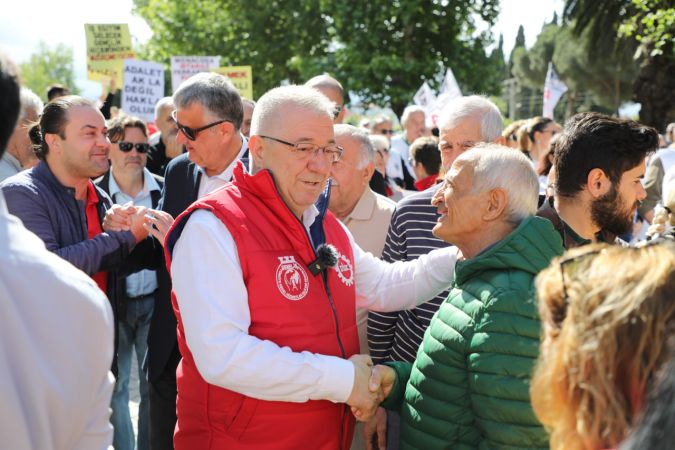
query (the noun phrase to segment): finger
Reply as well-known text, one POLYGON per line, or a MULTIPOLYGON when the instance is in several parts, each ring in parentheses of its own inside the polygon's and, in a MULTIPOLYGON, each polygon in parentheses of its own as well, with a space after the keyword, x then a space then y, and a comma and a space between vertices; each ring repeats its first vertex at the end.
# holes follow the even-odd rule
POLYGON ((376 392, 380 388, 382 381, 383 376, 382 371, 379 366, 375 366, 372 371, 369 381, 369 390, 372 392, 376 392))

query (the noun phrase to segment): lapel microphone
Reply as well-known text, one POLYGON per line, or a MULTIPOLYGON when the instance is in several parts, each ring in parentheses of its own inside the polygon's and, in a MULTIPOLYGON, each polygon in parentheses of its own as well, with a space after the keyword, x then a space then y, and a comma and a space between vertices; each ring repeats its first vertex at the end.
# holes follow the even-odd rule
POLYGON ((334 246, 325 243, 318 246, 316 250, 317 258, 309 263, 307 267, 314 276, 315 276, 324 271, 329 267, 334 267, 337 265, 338 257, 338 253, 334 246))

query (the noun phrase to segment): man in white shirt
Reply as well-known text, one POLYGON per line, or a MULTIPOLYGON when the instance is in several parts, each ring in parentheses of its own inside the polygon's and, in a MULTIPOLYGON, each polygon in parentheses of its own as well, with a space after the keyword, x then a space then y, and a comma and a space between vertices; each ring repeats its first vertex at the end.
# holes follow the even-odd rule
POLYGON ((32 123, 37 121, 40 114, 43 108, 43 104, 39 97, 32 91, 22 86, 20 94, 21 108, 20 115, 13 132, 9 140, 4 154, 0 160, 0 181, 16 174, 37 164, 38 160, 34 152, 28 133, 28 129, 32 123))
MULTIPOLYGON (((40 238, 28 231, 16 217, 8 213, 4 197, 0 192, 0 435, 3 448, 18 450, 41 449, 72 450, 107 449, 112 441, 112 428, 109 422, 109 406, 113 384, 110 368, 113 355, 113 315, 107 299, 90 278, 67 262, 47 250, 40 238)), ((17 118, 19 107, 19 88, 17 71, 12 62, 0 53, 0 155, 4 148, 17 118)))
POLYGON ((254 111, 249 148, 257 166, 266 169, 251 177, 238 168, 233 183, 195 203, 177 219, 167 237, 166 250, 172 257, 173 301, 179 327, 178 337, 183 359, 178 369, 178 421, 174 442, 176 450, 210 446, 233 449, 276 448, 347 449, 351 441, 354 421, 344 403, 353 406, 363 405, 373 413, 378 393, 369 391, 370 358, 358 354, 359 348, 354 306, 378 310, 393 310, 412 307, 450 285, 458 250, 445 248, 412 262, 389 265, 360 249, 347 229, 327 210, 326 185, 332 164, 339 159, 343 150, 335 144, 333 129, 334 104, 309 87, 287 86, 271 90, 260 99, 254 111), (335 247, 328 251, 324 243, 335 247))
MULTIPOLYGON (((227 184, 231 179, 235 166, 241 161, 244 167, 248 167, 248 149, 247 140, 240 132, 243 119, 243 107, 241 97, 236 89, 224 76, 213 73, 200 73, 183 82, 173 96, 173 103, 177 109, 173 112, 179 130, 176 136, 176 143, 186 146, 187 152, 172 159, 166 169, 160 209, 173 217, 177 217, 194 201, 227 184)), ((147 364, 150 395, 150 434, 151 448, 171 448, 176 421, 176 369, 181 356, 176 342, 176 319, 171 306, 171 280, 164 266, 157 271, 158 287, 148 341, 148 353, 147 364)), ((153 223, 160 231, 165 229, 161 224, 153 223)), ((162 240, 162 236, 152 231, 152 235, 162 240)))

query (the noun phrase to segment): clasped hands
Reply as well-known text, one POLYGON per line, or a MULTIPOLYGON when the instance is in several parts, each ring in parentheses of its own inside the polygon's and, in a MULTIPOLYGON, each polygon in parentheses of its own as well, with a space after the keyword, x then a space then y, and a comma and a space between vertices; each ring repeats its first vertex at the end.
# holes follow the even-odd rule
POLYGON ((390 393, 396 379, 395 371, 391 367, 380 365, 374 366, 370 357, 366 355, 355 355, 348 359, 353 363, 355 370, 355 379, 353 388, 349 398, 346 403, 351 406, 351 410, 357 420, 364 422, 370 421, 374 416, 380 404, 390 393))
POLYGON ((171 215, 163 211, 155 210, 140 206, 135 206, 130 203, 122 205, 113 205, 106 213, 102 226, 105 231, 131 231, 138 242, 146 238, 149 234, 156 238, 163 247, 165 236, 173 223, 174 219, 171 215))

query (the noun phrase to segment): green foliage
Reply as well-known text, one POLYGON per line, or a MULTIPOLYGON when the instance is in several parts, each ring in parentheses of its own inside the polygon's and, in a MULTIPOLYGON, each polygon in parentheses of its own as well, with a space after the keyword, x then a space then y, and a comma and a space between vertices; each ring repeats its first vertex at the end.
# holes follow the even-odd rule
POLYGON ((498 0, 426 0, 347 2, 318 0, 135 0, 136 10, 148 23, 154 32, 153 37, 141 52, 141 57, 169 65, 170 57, 176 55, 221 55, 222 65, 253 65, 254 97, 283 82, 300 83, 319 73, 326 72, 336 76, 346 88, 359 94, 365 102, 375 102, 382 106, 393 106, 399 114, 425 79, 433 88, 437 88, 447 67, 451 67, 463 90, 467 92, 495 92, 500 88, 484 50, 492 38, 487 33, 477 34, 474 23, 477 16, 491 25, 497 17, 498 0))
POLYGON ((674 37, 673 33, 675 29, 675 9, 671 1, 659 0, 632 0, 632 6, 637 12, 636 14, 629 16, 623 21, 619 27, 618 33, 619 37, 633 37, 645 47, 651 49, 650 56, 663 55, 665 49, 669 48, 671 52, 675 51, 675 46, 672 45, 674 37))
POLYGON ((60 44, 51 49, 46 43, 41 41, 38 45, 37 50, 28 61, 20 65, 21 72, 22 84, 32 90, 45 101, 47 100, 46 95, 48 86, 58 83, 62 84, 69 88, 71 94, 78 94, 79 90, 75 83, 75 76, 72 47, 60 44))

